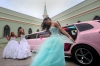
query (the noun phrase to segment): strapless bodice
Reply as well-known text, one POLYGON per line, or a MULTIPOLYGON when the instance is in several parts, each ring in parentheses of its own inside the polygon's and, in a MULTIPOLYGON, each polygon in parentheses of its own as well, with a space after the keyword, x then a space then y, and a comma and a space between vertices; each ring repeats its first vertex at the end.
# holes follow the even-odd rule
POLYGON ((51 27, 49 30, 51 33, 51 35, 60 35, 60 33, 59 29, 55 27, 51 27))
POLYGON ((16 38, 15 37, 11 37, 10 40, 16 40, 16 38))
POLYGON ((25 39, 25 35, 21 35, 21 39, 25 39))

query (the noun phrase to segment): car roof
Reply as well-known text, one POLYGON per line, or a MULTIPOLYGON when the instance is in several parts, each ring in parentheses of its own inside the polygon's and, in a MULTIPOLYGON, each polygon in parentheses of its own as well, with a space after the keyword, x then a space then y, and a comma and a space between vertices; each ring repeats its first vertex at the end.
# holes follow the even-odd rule
POLYGON ((90 21, 86 21, 77 23, 69 24, 65 26, 62 27, 65 27, 73 25, 86 23, 91 24, 93 22, 95 22, 100 21, 100 20, 92 20, 90 21))

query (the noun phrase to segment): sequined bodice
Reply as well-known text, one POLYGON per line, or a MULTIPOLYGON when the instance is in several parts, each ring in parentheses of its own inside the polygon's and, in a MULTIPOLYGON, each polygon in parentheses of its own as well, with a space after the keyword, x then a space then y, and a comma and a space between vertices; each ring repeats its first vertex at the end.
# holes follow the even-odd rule
POLYGON ((51 35, 60 35, 59 29, 55 27, 52 27, 49 29, 51 33, 51 35))

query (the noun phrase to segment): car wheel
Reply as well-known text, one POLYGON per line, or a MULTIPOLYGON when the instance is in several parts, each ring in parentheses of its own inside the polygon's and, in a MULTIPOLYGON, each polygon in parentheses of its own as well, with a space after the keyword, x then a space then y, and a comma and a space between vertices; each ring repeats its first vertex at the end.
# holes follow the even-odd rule
POLYGON ((80 65, 84 66, 88 66, 93 64, 98 60, 99 56, 97 52, 92 48, 88 46, 84 45, 81 45, 74 47, 72 51, 72 56, 80 65))

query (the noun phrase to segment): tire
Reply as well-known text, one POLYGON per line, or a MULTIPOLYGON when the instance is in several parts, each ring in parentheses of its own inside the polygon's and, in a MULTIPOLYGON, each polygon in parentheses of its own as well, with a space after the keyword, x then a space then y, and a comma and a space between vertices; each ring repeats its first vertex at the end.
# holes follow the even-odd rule
POLYGON ((96 64, 97 64, 97 63, 99 56, 97 52, 92 48, 86 45, 77 45, 79 46, 75 46, 72 51, 72 56, 79 65, 86 66, 90 66, 96 64))

